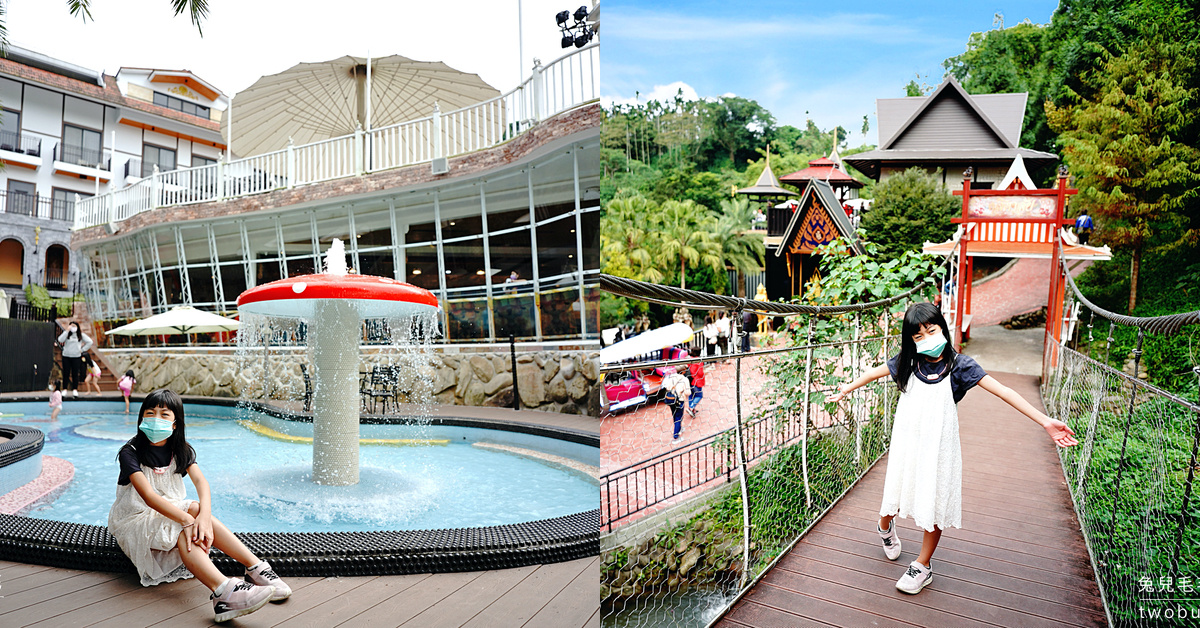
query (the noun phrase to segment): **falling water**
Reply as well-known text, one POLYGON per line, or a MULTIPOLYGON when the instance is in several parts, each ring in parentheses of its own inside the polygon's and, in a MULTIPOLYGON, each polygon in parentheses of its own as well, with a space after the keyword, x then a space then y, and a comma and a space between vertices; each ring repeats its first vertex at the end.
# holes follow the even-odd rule
MULTIPOLYGON (((255 400, 282 401, 290 411, 301 412, 306 390, 300 367, 302 363, 310 379, 313 398, 321 394, 314 367, 319 343, 313 341, 323 333, 351 333, 363 338, 370 329, 372 342, 382 342, 359 352, 357 371, 370 375, 373 367, 386 367, 394 374, 400 410, 388 410, 391 419, 413 426, 406 436, 413 439, 425 439, 433 404, 433 388, 438 363, 431 347, 439 328, 437 312, 344 324, 358 329, 322 330, 318 321, 244 314, 238 336, 237 364, 244 380, 253 383, 242 388, 242 404, 255 400)), ((441 483, 435 470, 409 467, 404 472, 365 465, 360 470, 359 483, 351 486, 324 486, 315 483, 310 461, 298 459, 296 464, 253 473, 235 489, 240 500, 273 511, 282 520, 292 522, 305 519, 325 523, 334 520, 370 522, 415 516, 438 506, 441 483)), ((324 257, 326 274, 343 275, 348 272, 343 242, 335 239, 324 257)), ((303 423, 281 422, 275 430, 309 433, 303 423)), ((363 425, 361 438, 372 438, 372 425, 363 425)), ((320 303, 316 308, 345 307, 342 303, 320 303)))

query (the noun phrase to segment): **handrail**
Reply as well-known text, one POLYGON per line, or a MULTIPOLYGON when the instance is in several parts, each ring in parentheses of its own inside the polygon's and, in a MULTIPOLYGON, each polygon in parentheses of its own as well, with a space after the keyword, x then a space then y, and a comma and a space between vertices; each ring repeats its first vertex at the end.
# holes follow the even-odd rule
POLYGON ((73 228, 80 229, 117 222, 152 209, 239 197, 418 164, 493 147, 511 140, 529 130, 535 123, 598 99, 598 41, 564 55, 545 66, 535 65, 533 75, 505 94, 445 113, 436 110, 432 115, 384 127, 354 133, 248 157, 197 168, 186 168, 156 173, 128 187, 79 201, 73 228), (191 185, 193 177, 202 177, 203 185, 191 185))
POLYGON ((1172 334, 1177 333, 1184 325, 1200 324, 1200 310, 1175 314, 1152 317, 1139 317, 1117 314, 1096 306, 1081 293, 1070 274, 1065 261, 1060 253, 1060 264, 1068 285, 1077 299, 1093 312, 1101 317, 1121 325, 1134 326, 1146 332, 1172 334))

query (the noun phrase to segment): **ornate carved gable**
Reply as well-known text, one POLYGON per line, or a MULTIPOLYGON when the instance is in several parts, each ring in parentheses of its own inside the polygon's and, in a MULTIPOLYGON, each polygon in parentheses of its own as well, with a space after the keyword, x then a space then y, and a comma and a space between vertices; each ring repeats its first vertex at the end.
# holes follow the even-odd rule
POLYGON ((795 254, 808 254, 818 247, 829 243, 836 239, 839 235, 837 228, 827 211, 820 202, 816 193, 809 196, 808 203, 797 211, 805 212, 795 237, 788 245, 788 252, 795 254))

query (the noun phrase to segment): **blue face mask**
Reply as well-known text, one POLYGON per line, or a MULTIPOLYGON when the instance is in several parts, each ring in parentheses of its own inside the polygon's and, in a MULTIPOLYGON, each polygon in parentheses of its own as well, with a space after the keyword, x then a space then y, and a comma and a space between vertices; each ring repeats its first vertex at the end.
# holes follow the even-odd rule
POLYGON ((146 436, 150 442, 155 443, 163 441, 170 437, 173 432, 173 428, 172 421, 161 418, 145 418, 142 422, 139 428, 146 436))
POLYGON ((936 357, 941 355, 946 343, 945 337, 941 334, 927 337, 916 344, 917 353, 931 357, 936 357))

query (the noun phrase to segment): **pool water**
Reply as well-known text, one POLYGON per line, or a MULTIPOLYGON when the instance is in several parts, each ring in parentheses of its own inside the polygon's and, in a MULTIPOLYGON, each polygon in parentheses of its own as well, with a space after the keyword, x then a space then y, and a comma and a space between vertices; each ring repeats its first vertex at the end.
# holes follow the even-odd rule
MULTIPOLYGON (((504 444, 598 465, 599 448, 523 434, 466 427, 362 425, 361 438, 445 440, 449 444, 412 446, 363 445, 360 450, 360 483, 349 487, 320 486, 310 482, 312 444, 284 442, 238 422, 249 420, 278 433, 312 438, 312 424, 288 421, 241 407, 186 404, 187 438, 197 452, 197 461, 211 488, 213 514, 236 532, 292 532, 442 529, 502 525, 557 517, 596 509, 599 502, 598 482, 588 476, 542 460, 473 446, 475 442, 504 444)), ((1 422, 36 427, 46 434, 43 454, 65 459, 75 465, 75 476, 65 491, 48 503, 35 504, 25 516, 104 526, 115 495, 119 470, 115 455, 136 431, 135 414, 125 415, 122 402, 67 401, 57 421, 51 421, 45 403, 0 403, 1 422)), ((185 478, 189 498, 196 499, 194 486, 185 478)))

